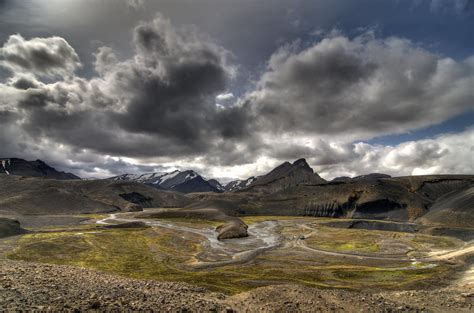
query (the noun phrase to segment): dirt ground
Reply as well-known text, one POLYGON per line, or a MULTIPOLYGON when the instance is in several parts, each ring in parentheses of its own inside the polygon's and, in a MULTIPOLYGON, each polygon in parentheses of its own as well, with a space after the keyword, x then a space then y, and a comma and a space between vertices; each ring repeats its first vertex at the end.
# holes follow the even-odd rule
POLYGON ((7 311, 33 310, 44 311, 56 311, 60 310, 73 311, 97 310, 102 311, 121 311, 136 310, 174 312, 342 312, 470 312, 474 303, 474 289, 463 286, 438 289, 427 291, 405 291, 373 292, 310 288, 296 285, 281 285, 258 288, 251 291, 232 296, 211 292, 203 288, 181 283, 167 283, 150 280, 135 280, 70 266, 37 264, 19 261, 0 260, 0 309, 7 311))

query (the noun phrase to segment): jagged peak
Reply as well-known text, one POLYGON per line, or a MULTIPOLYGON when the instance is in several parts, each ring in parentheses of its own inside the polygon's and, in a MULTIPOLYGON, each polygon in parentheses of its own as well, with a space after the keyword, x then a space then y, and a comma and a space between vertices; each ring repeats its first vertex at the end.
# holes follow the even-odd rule
POLYGON ((304 168, 312 171, 313 173, 313 169, 310 167, 305 158, 301 158, 293 162, 293 165, 296 166, 304 168))

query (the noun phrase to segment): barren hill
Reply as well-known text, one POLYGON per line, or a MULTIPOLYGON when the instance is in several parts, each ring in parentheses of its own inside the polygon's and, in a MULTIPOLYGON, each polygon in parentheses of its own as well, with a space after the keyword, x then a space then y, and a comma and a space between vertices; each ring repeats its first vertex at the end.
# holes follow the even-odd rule
POLYGON ((163 191, 141 184, 133 182, 117 182, 106 180, 85 181, 81 180, 70 180, 66 181, 31 177, 27 178, 16 176, 2 176, 0 180, 0 213, 33 214, 66 214, 91 213, 140 210, 144 207, 171 207, 185 205, 189 200, 183 195, 175 192, 163 191))

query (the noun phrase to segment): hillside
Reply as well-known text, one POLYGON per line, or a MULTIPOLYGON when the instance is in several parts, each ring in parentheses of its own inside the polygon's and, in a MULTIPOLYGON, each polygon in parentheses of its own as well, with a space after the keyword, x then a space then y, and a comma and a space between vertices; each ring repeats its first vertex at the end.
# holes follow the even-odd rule
POLYGON ((450 192, 443 196, 431 207, 429 212, 420 218, 420 223, 431 225, 438 225, 456 227, 472 227, 474 224, 474 186, 472 186, 459 191, 457 190, 450 192))
POLYGON ((32 161, 27 161, 23 159, 15 158, 0 158, 1 165, 0 168, 0 175, 13 175, 29 177, 40 177, 58 179, 62 180, 77 179, 81 178, 73 174, 59 171, 40 160, 32 161))
POLYGON ((397 178, 386 178, 373 181, 355 181, 318 184, 307 184, 291 187, 284 191, 263 196, 248 205, 248 211, 262 210, 266 212, 273 211, 274 213, 326 217, 341 217, 398 220, 413 220, 424 215, 442 196, 459 188, 474 185, 474 176, 456 176, 422 176, 414 178, 401 177, 397 178))
POLYGON ((170 207, 181 206, 187 203, 188 199, 183 194, 167 191, 163 191, 141 184, 133 182, 117 182, 106 180, 85 181, 81 180, 61 180, 37 178, 33 177, 27 178, 16 176, 2 176, 0 180, 0 214, 68 214, 131 211, 140 210, 144 207, 170 207))
POLYGON ((274 186, 272 180, 267 185, 263 184, 254 188, 249 188, 236 193, 227 193, 219 195, 198 195, 194 197, 193 207, 203 208, 208 207, 217 208, 228 214, 247 215, 275 215, 304 216, 386 220, 399 221, 414 221, 426 215, 421 221, 427 224, 436 224, 441 225, 445 222, 454 227, 462 227, 470 223, 474 215, 472 195, 472 186, 474 186, 474 176, 462 175, 435 175, 429 176, 383 178, 371 180, 352 180, 344 182, 325 182, 317 184, 307 184, 301 183, 273 192, 269 192, 274 186))

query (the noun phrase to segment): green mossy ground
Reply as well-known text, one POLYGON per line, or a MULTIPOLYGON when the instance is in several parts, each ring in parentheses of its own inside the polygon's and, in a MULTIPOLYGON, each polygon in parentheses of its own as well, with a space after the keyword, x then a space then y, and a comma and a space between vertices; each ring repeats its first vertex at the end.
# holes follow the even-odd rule
POLYGON ((311 247, 323 250, 343 252, 379 252, 380 248, 379 243, 381 236, 378 232, 374 231, 347 229, 340 229, 321 227, 317 229, 318 233, 306 239, 306 244, 311 247))
MULTIPOLYGON (((295 254, 293 250, 284 251, 277 249, 261 255, 251 262, 243 265, 231 265, 205 270, 192 270, 187 266, 202 249, 200 236, 189 235, 162 228, 97 230, 92 228, 82 230, 27 234, 18 241, 18 247, 8 255, 9 258, 37 262, 80 266, 118 274, 133 278, 155 279, 165 281, 181 281, 206 287, 212 290, 233 294, 268 284, 293 282, 310 286, 352 288, 399 288, 408 284, 413 284, 436 276, 445 271, 444 267, 440 266, 430 269, 419 269, 401 270, 399 264, 385 267, 374 267, 345 263, 321 264, 320 260, 315 260, 313 255, 295 254)), ((375 244, 369 234, 346 242, 339 241, 334 245, 342 250, 347 248, 371 251, 375 249, 375 244)))

